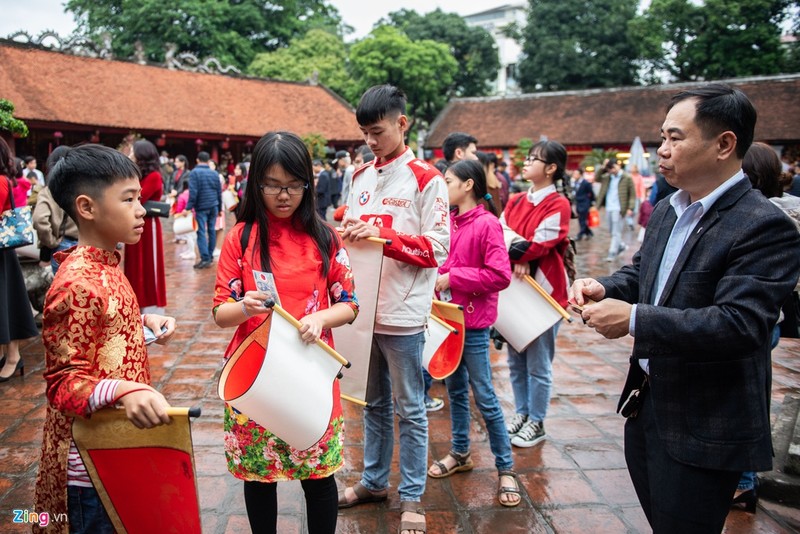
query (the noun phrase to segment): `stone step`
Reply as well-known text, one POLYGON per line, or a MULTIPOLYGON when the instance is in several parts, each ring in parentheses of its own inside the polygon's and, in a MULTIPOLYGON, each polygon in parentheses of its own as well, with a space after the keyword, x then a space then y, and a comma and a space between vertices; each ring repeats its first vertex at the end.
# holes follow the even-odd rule
POLYGON ((800 412, 800 395, 794 394, 787 394, 784 398, 781 408, 773 428, 773 444, 775 455, 773 462, 774 469, 769 472, 759 473, 759 493, 761 497, 786 504, 793 505, 800 505, 800 420, 798 416, 800 412))

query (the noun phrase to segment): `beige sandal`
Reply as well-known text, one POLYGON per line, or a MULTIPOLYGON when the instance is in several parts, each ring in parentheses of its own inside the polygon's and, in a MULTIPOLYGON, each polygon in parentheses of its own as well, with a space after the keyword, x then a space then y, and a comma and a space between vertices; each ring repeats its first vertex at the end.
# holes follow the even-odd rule
POLYGON ((457 472, 463 472, 471 470, 475 467, 470 457, 470 452, 462 454, 457 453, 451 450, 446 457, 439 461, 434 461, 428 472, 428 476, 436 479, 445 478, 450 476, 457 472), (452 458, 456 462, 449 470, 444 463, 448 457, 452 458), (434 466, 439 469, 439 473, 432 473, 431 470, 434 466))
POLYGON ((506 507, 515 507, 519 505, 521 501, 521 495, 516 473, 513 471, 509 471, 500 471, 498 475, 499 477, 499 484, 497 496, 500 504, 506 507), (507 477, 512 478, 514 482, 514 486, 502 486, 502 477, 507 477), (501 500, 502 495, 515 495, 519 498, 515 501, 501 500))
POLYGON ((423 519, 422 521, 416 520, 402 520, 402 514, 406 512, 414 513, 425 516, 425 511, 421 506, 419 502, 409 501, 401 501, 400 512, 401 510, 401 520, 398 529, 398 534, 402 534, 403 531, 416 531, 426 533, 426 521, 423 519))
POLYGON ((360 504, 385 501, 388 497, 388 490, 384 489, 377 492, 374 492, 363 486, 359 481, 352 486, 352 489, 356 497, 353 501, 348 501, 346 497, 346 489, 338 491, 338 508, 340 509, 349 508, 360 504))

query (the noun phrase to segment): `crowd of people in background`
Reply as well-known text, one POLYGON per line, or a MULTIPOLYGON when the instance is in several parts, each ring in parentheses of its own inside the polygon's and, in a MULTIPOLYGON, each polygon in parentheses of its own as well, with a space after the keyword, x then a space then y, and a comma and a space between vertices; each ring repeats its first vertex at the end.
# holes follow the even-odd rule
MULTIPOLYGON (((139 187, 144 213, 140 238, 127 236, 123 244, 102 243, 122 253, 125 276, 143 314, 163 324, 167 298, 162 218, 158 205, 166 202, 174 222, 192 220, 190 231, 175 233, 175 243, 186 246, 178 256, 200 271, 218 262, 213 314, 218 327, 237 327, 234 340, 245 338, 258 326, 255 316, 269 314, 261 289, 255 288, 251 271, 270 265, 281 284, 306 288, 327 287, 330 299, 314 290, 314 299, 284 300, 284 305, 304 326, 303 341, 329 340, 331 328, 353 320, 359 311, 348 263, 341 260, 342 241, 378 237, 387 239, 372 351, 364 437, 364 470, 358 483, 338 491, 332 475, 341 465, 341 407, 337 403, 324 444, 334 452, 312 472, 298 477, 268 463, 278 438, 259 426, 265 445, 248 451, 254 461, 244 468, 229 456, 231 473, 244 480, 245 501, 252 528, 269 530, 276 520, 275 481, 301 478, 309 509, 309 529, 333 533, 338 509, 386 499, 394 436, 391 431, 395 413, 399 416, 401 532, 414 534, 427 530, 421 499, 427 478, 443 478, 472 469, 469 435, 469 387, 486 424, 498 474, 497 500, 501 506, 516 507, 521 501, 511 450, 531 448, 546 438, 545 421, 551 395, 558 322, 520 352, 508 345, 507 356, 515 412, 504 415, 493 389, 489 361, 489 340, 504 341, 491 327, 497 317, 497 295, 516 278, 533 277, 562 308, 576 304, 586 323, 608 338, 650 331, 647 313, 667 310, 639 297, 639 283, 657 284, 659 296, 688 234, 719 198, 733 206, 750 186, 792 218, 793 226, 783 225, 788 242, 800 226, 800 161, 783 161, 771 147, 746 139, 747 124, 739 135, 744 149, 734 152, 721 136, 716 173, 689 172, 696 181, 682 184, 673 168, 670 181, 662 174, 610 157, 595 167, 568 168, 567 148, 552 139, 533 144, 523 162, 506 162, 500 153, 481 151, 478 136, 454 131, 442 143, 443 158, 433 163, 417 159, 404 140, 409 125, 404 94, 394 86, 375 86, 364 94, 356 114, 367 144, 352 150, 331 151, 329 157, 312 158, 298 136, 287 132, 270 132, 239 162, 226 152, 218 163, 204 150, 192 158, 160 152, 150 140, 136 140, 121 163, 102 151, 139 187), (443 409, 446 400, 429 396, 432 378, 422 366, 425 322, 433 295, 467 308, 465 345, 461 366, 446 382, 452 426, 452 450, 427 467, 427 412, 443 409), (596 210, 603 210, 610 240, 606 261, 617 262, 635 240, 653 249, 656 238, 644 236, 652 216, 668 250, 655 278, 638 279, 650 259, 635 255, 632 263, 608 278, 573 280, 575 242, 591 240, 603 223, 596 210), (713 173, 713 200, 698 209, 689 196, 709 194, 699 184, 713 173), (389 194, 416 203, 417 210, 403 210, 381 201, 389 194), (626 304, 630 323, 604 310, 626 304), (664 234, 673 207, 680 217, 674 231, 664 234), (321 259, 301 257, 307 248, 319 250, 321 259), (383 217, 391 223, 382 227, 365 221, 383 217), (257 246, 262 256, 245 256, 245 249, 257 246), (570 219, 577 219, 578 233, 570 235, 570 219), (271 236, 271 227, 292 238, 271 236), (330 227, 341 221, 342 236, 330 227), (235 213, 236 224, 225 221, 235 213)), ((17 160, 0 137, 0 207, 31 205, 40 248, 39 263, 56 273, 80 238, 73 214, 61 208, 32 155, 17 160)), ((0 249, 0 383, 24 372, 18 341, 38 334, 15 252, 0 249)), ((674 524, 658 515, 671 505, 660 488, 651 498, 647 475, 636 471, 656 459, 636 457, 633 450, 628 458, 634 484, 651 525, 674 524)), ((741 94, 717 88, 676 98, 665 120, 695 134, 695 102, 741 94)), ((800 302, 797 283, 777 323, 768 325, 773 348, 779 337, 799 337, 800 302)), ((743 472, 733 504, 753 511, 756 492, 753 470, 767 464, 742 460, 731 468, 743 472)), ((626 442, 653 444, 652 415, 635 420, 643 405, 636 405, 626 431, 626 442)), ((645 363, 630 370, 639 392, 665 403, 655 385, 661 379, 645 363)), ((658 150, 663 161, 687 158, 669 136, 658 150)), ((226 433, 251 420, 226 405, 226 433)), ((748 194, 742 204, 774 217, 769 204, 748 194)), ((686 466, 659 449, 657 461, 677 473, 686 466)), ((694 257, 700 267, 719 260, 721 271, 739 269, 715 257, 694 257)), ((709 492, 734 486, 729 476, 708 483, 709 492)), ((47 160, 51 170, 70 148, 60 147, 47 160)), ((654 357, 655 368, 668 374, 675 371, 654 357)), ((669 481, 672 492, 694 476, 669 481)), ((80 164, 93 148, 71 154, 80 164)), ((785 285, 797 282, 796 274, 785 272, 785 285)), ((723 468, 703 457, 714 475, 723 468)), ((644 333, 636 339, 635 351, 647 343, 644 333)), ((762 443, 751 457, 767 457, 762 443)), ((286 469, 300 457, 286 454, 286 469)), ((703 299, 703 290, 682 298, 703 299)), ((767 297, 756 303, 772 310, 767 297)), ((55 197, 68 196, 59 184, 55 197)), ((731 503, 719 501, 715 508, 726 509, 731 503)))

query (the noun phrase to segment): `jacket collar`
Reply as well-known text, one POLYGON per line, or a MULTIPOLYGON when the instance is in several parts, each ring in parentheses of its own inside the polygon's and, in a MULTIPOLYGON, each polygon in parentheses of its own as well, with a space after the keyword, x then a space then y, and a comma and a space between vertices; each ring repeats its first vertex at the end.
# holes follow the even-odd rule
POLYGON ((410 148, 406 146, 404 151, 394 158, 389 160, 378 163, 375 159, 375 168, 379 175, 385 175, 393 173, 399 168, 404 166, 415 157, 413 152, 410 148))
POLYGON ((464 213, 455 214, 455 210, 451 211, 451 218, 454 224, 460 227, 462 227, 478 218, 482 217, 485 213, 489 213, 485 209, 483 205, 479 205, 474 208, 464 213))

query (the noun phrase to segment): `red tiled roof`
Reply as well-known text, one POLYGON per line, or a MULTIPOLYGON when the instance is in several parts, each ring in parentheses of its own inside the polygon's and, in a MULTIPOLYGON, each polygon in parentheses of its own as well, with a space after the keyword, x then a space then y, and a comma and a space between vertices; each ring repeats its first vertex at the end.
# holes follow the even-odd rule
MULTIPOLYGON (((536 141, 543 135, 567 145, 628 145, 638 135, 645 145, 659 145, 660 139, 659 130, 664 118, 666 106, 671 96, 697 83, 655 86, 531 94, 512 97, 468 98, 453 100, 440 114, 434 123, 426 143, 427 148, 439 148, 449 132, 460 131, 467 132, 478 138, 480 147, 515 147, 520 139, 526 137, 536 141)), ((777 143, 800 141, 800 106, 797 101, 800 94, 800 75, 793 75, 723 80, 741 89, 751 100, 759 113, 755 139, 777 143)))
POLYGON ((140 130, 253 136, 259 137, 268 131, 278 129, 289 130, 299 134, 320 133, 330 141, 362 141, 352 107, 322 86, 188 72, 126 62, 82 57, 7 43, 0 43, 0 98, 9 99, 15 106, 15 117, 28 121, 43 121, 140 130))

